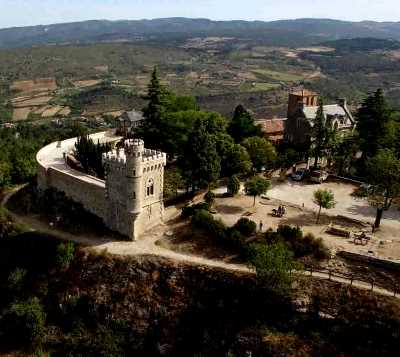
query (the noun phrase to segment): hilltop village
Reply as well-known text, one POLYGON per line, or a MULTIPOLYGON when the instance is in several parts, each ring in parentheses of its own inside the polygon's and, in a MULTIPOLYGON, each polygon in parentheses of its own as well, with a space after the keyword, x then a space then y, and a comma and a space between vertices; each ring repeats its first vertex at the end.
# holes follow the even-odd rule
MULTIPOLYGON (((286 327, 270 320, 273 310, 278 319, 293 310, 287 324, 299 335, 305 327, 297 322, 297 314, 304 314, 304 324, 330 323, 342 330, 345 323, 337 318, 346 305, 346 315, 361 314, 364 304, 373 304, 384 327, 380 334, 367 332, 370 340, 383 339, 390 350, 395 339, 388 320, 388 311, 398 304, 400 257, 399 219, 400 167, 398 135, 400 128, 397 114, 387 103, 384 92, 378 89, 359 103, 348 103, 344 97, 331 102, 323 99, 317 92, 299 86, 287 91, 286 117, 255 117, 251 109, 238 104, 230 118, 201 108, 194 97, 177 95, 160 80, 158 69, 153 68, 143 110, 136 108, 120 113, 100 129, 75 126, 69 133, 48 141, 36 151, 36 178, 5 191, 2 197, 5 221, 2 228, 11 263, 15 246, 21 239, 26 250, 50 252, 44 260, 57 280, 48 279, 49 292, 34 291, 52 300, 46 324, 44 310, 38 298, 24 302, 22 316, 12 310, 4 310, 0 320, 23 324, 34 308, 34 328, 27 327, 29 339, 58 351, 71 351, 85 342, 95 351, 113 351, 123 345, 123 351, 155 351, 159 353, 192 350, 169 329, 151 325, 160 319, 166 324, 170 319, 185 331, 192 331, 192 325, 179 312, 183 304, 210 333, 216 320, 202 308, 213 306, 221 318, 232 307, 235 327, 245 314, 245 324, 260 321, 283 331, 286 327), (75 334, 78 327, 56 325, 68 318, 70 309, 78 314, 77 320, 88 329, 90 305, 96 310, 94 319, 112 341, 125 341, 106 345, 96 339, 100 331, 86 332, 90 343, 75 334), (169 342, 132 347, 131 338, 145 341, 152 331, 169 342), (69 343, 51 333, 50 322, 66 333, 69 343), (58 341, 53 347, 46 340, 46 332, 58 341), (202 296, 198 305, 191 297, 202 296), (32 249, 30 234, 37 245, 32 249), (129 304, 129 314, 123 312, 129 304)), ((251 337, 229 341, 229 349, 252 351, 267 348, 285 349, 281 343, 273 344, 264 338, 266 330, 254 328, 258 340, 253 346, 251 337)), ((24 269, 8 271, 9 291, 25 280, 24 269)), ((299 341, 305 349, 323 354, 324 348, 309 336, 299 341)), ((18 142, 20 133, 16 128, 8 127, 13 139, 18 142)), ((345 340, 337 349, 350 348, 345 340)), ((205 338, 198 349, 205 350, 205 338)), ((184 331, 190 341, 195 336, 184 331)))

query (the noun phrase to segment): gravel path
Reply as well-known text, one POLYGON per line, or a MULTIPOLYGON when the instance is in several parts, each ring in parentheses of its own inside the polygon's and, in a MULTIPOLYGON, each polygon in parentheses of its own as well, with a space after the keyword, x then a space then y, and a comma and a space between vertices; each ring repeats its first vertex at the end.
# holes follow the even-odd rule
MULTIPOLYGON (((203 266, 245 273, 252 273, 255 271, 244 265, 226 263, 220 260, 214 260, 192 255, 179 253, 164 248, 156 244, 168 231, 168 225, 164 224, 160 225, 147 233, 145 237, 135 242, 123 242, 87 235, 76 235, 51 227, 34 217, 20 216, 10 212, 11 217, 15 222, 28 225, 32 230, 51 235, 59 239, 71 241, 88 246, 96 252, 101 252, 105 251, 111 254, 123 256, 135 256, 152 255, 166 258, 178 262, 203 266)), ((317 279, 328 280, 350 285, 351 281, 348 279, 331 276, 328 274, 317 272, 313 272, 312 276, 317 279)), ((379 287, 374 287, 374 292, 381 295, 388 296, 394 296, 393 292, 379 287)), ((371 286, 361 282, 353 281, 352 286, 359 289, 367 290, 371 290, 371 286)), ((16 190, 4 196, 0 203, 3 207, 16 190)), ((306 276, 311 276, 309 272, 301 272, 306 276)), ((400 295, 395 297, 400 299, 400 295)))

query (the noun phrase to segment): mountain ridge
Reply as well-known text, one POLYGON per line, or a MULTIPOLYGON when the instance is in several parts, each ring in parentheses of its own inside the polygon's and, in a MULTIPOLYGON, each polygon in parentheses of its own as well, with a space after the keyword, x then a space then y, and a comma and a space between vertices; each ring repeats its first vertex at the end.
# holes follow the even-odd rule
POLYGON ((224 21, 217 21, 201 18, 195 19, 179 17, 168 18, 133 20, 95 20, 23 27, 13 27, 0 29, 0 48, 4 49, 8 48, 29 47, 43 45, 72 44, 82 44, 111 41, 124 41, 128 42, 145 41, 159 41, 164 44, 175 44, 193 37, 204 37, 213 36, 245 38, 260 44, 289 46, 317 44, 324 41, 358 37, 373 37, 387 39, 400 40, 400 22, 379 22, 369 21, 353 22, 331 19, 316 19, 308 18, 289 20, 278 20, 266 22, 257 20, 253 21, 240 20, 224 21))

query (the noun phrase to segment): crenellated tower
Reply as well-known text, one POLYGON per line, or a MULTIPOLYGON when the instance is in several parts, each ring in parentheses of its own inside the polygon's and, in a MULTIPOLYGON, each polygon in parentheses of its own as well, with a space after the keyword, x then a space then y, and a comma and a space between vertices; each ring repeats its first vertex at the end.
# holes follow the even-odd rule
POLYGON ((164 167, 166 163, 166 154, 153 150, 145 149, 143 141, 138 139, 130 139, 124 141, 123 148, 114 150, 103 155, 103 162, 105 166, 106 178, 106 198, 109 206, 108 219, 107 223, 112 229, 129 236, 132 240, 136 240, 139 235, 144 231, 159 223, 162 219, 164 207, 163 206, 163 183, 164 167))

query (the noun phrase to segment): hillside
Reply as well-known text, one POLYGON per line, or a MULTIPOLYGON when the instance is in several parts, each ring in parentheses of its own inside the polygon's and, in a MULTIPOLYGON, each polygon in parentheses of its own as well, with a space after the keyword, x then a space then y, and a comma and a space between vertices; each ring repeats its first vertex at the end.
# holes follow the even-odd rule
POLYGON ((250 39, 258 44, 283 46, 306 45, 318 43, 325 40, 331 40, 354 37, 371 37, 400 40, 400 23, 352 22, 324 19, 304 19, 267 22, 257 21, 213 21, 205 19, 165 18, 166 19, 113 21, 97 20, 71 23, 2 29, 0 33, 0 48, 30 47, 39 45, 70 44, 78 44, 102 42, 139 42, 144 40, 162 44, 167 43, 171 46, 193 37, 211 37, 209 36, 243 38, 250 39))
POLYGON ((3 236, 0 240, 0 354, 11 356, 31 355, 34 350, 51 353, 56 356, 124 356, 128 355, 149 356, 243 356, 251 352, 253 356, 314 356, 392 355, 398 345, 396 334, 399 324, 398 300, 344 287, 336 283, 315 280, 312 284, 305 284, 303 289, 299 289, 297 302, 277 300, 259 290, 252 275, 179 263, 161 258, 147 256, 126 258, 92 252, 87 248, 64 244, 52 237, 31 233, 13 233, 12 237, 3 236))

